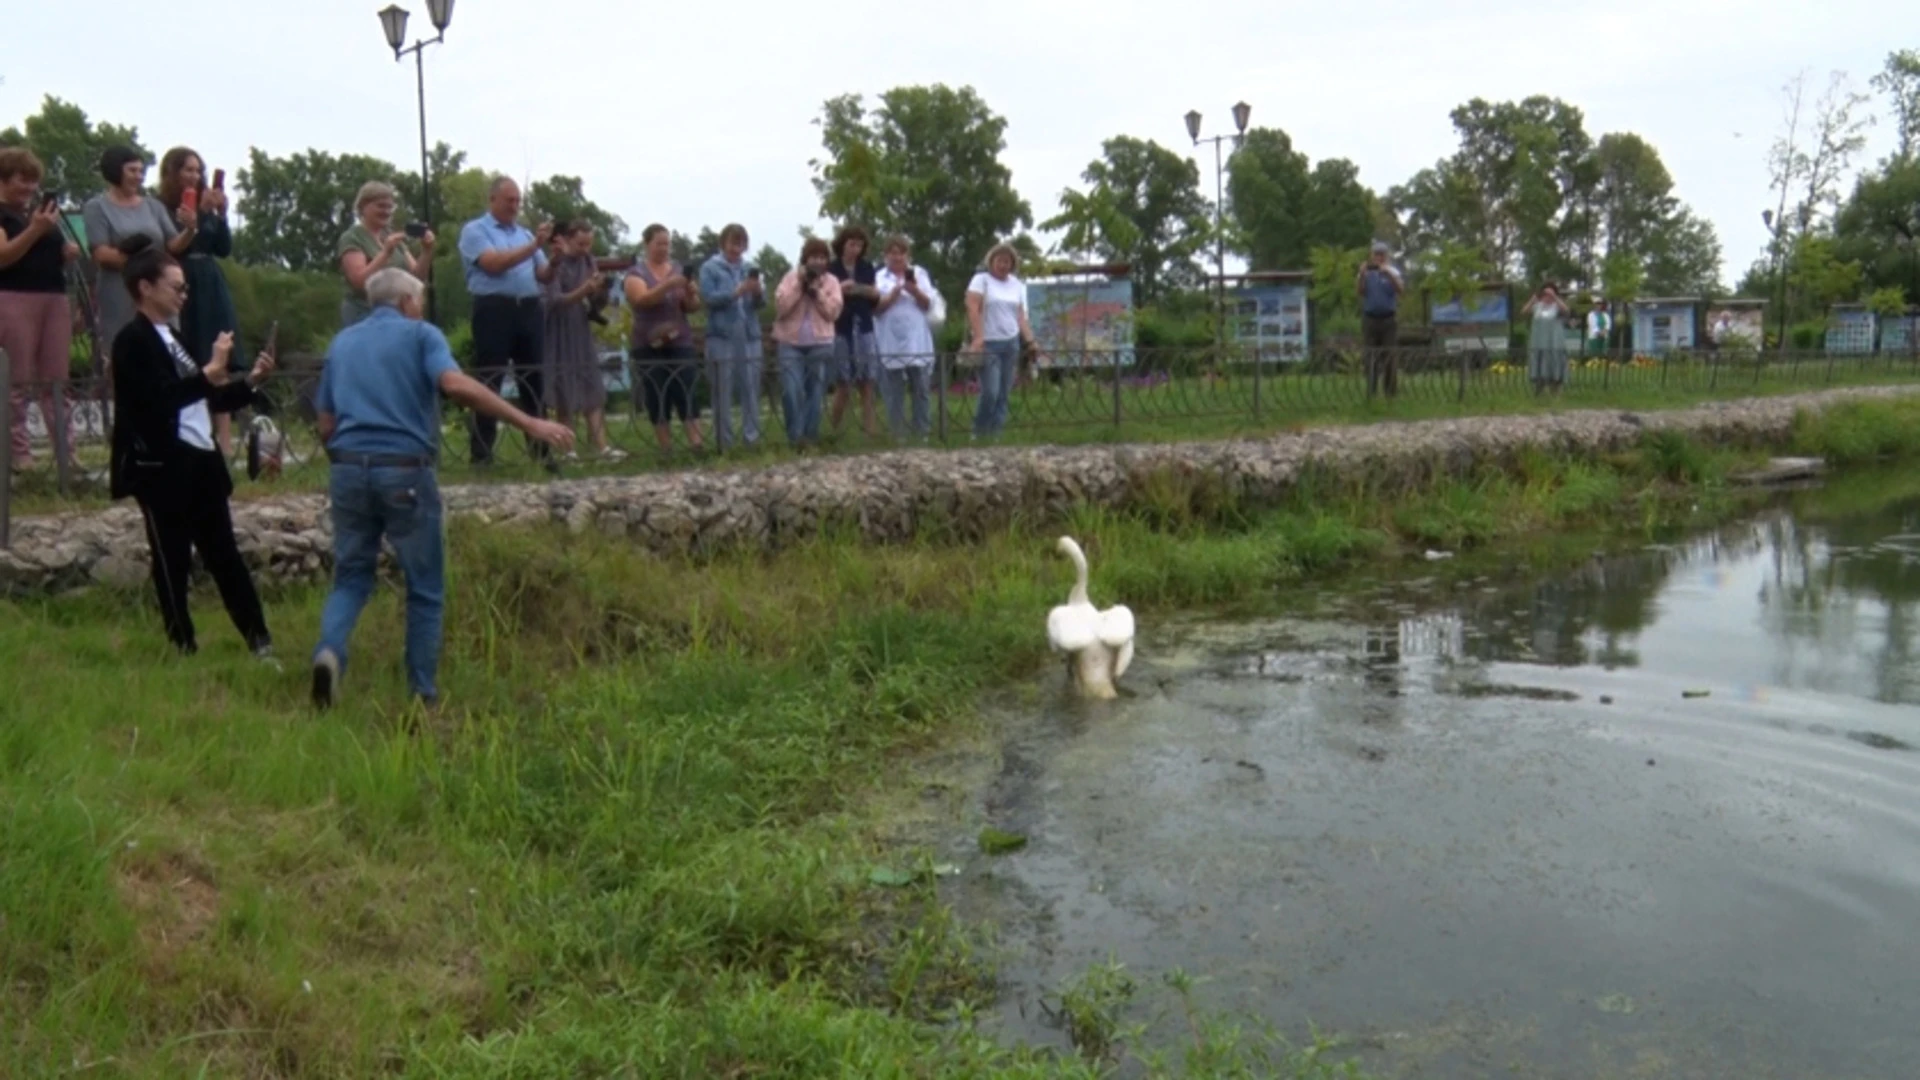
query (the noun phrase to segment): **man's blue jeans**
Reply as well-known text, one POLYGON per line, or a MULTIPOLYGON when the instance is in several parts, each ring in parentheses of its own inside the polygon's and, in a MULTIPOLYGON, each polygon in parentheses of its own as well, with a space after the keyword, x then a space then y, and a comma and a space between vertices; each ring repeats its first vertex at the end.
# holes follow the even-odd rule
POLYGON ((348 639, 373 591, 383 536, 394 548, 406 585, 406 667, 411 692, 429 702, 437 699, 436 675, 441 650, 444 601, 444 556, 443 505, 432 468, 335 464, 331 467, 330 494, 334 555, 334 586, 323 610, 320 640, 316 652, 331 650, 345 671, 348 639))
POLYGON ((739 413, 740 441, 747 447, 756 447, 760 438, 760 390, 762 375, 761 344, 759 338, 727 337, 708 337, 707 344, 714 427, 719 447, 724 450, 735 444, 732 416, 737 407, 739 413))
POLYGON ((782 395, 783 422, 791 445, 818 441, 829 367, 834 359, 834 347, 831 343, 809 346, 799 346, 782 343, 778 349, 782 395))

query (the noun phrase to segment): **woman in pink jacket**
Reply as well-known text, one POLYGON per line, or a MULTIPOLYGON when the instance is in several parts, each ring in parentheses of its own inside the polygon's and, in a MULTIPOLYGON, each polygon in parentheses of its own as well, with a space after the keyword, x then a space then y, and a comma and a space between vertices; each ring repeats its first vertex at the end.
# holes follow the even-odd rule
POLYGON ((782 393, 783 420, 789 441, 795 448, 817 442, 821 425, 825 387, 834 355, 835 324, 844 303, 839 281, 828 270, 830 252, 826 241, 810 237, 802 248, 799 266, 787 274, 776 290, 773 337, 777 344, 782 393))

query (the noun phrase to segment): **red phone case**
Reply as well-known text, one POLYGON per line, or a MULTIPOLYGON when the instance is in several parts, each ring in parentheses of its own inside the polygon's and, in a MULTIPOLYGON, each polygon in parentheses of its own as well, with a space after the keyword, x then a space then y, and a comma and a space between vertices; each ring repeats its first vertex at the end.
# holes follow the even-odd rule
POLYGON ((195 189, 186 189, 182 194, 182 205, 190 212, 197 212, 198 204, 198 191, 195 189))

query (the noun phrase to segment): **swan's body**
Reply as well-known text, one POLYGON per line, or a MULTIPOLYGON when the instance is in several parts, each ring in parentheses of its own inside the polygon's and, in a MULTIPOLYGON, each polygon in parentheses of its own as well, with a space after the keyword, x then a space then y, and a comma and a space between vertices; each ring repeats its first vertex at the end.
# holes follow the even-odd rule
POLYGON ((1123 675, 1133 658, 1135 625, 1131 610, 1119 604, 1102 611, 1092 605, 1087 594, 1088 570, 1083 551, 1071 537, 1061 537, 1057 548, 1074 562, 1077 578, 1066 604, 1054 607, 1048 615, 1047 630, 1051 647, 1068 655, 1069 672, 1082 696, 1109 700, 1118 696, 1113 681, 1123 675))

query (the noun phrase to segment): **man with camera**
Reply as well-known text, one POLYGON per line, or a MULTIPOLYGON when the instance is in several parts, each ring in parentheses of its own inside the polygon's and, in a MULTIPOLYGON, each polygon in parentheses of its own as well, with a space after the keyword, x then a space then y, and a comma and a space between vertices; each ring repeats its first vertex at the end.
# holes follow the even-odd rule
POLYGON ((1389 246, 1383 242, 1374 242, 1368 261, 1362 265, 1357 278, 1357 288, 1361 302, 1363 338, 1369 397, 1382 390, 1389 399, 1397 395, 1397 303, 1405 287, 1400 272, 1391 264, 1389 246))
MULTIPOLYGON (((542 286, 553 273, 546 251, 553 229, 549 223, 530 231, 518 221, 522 200, 520 189, 511 178, 496 177, 489 190, 489 211, 463 226, 458 245, 472 302, 472 329, 476 367, 483 381, 498 393, 511 376, 519 406, 531 416, 544 416, 542 369, 544 321, 541 300, 542 286)), ((470 431, 470 458, 475 465, 489 464, 493 458, 498 423, 490 416, 476 416, 470 431)), ((553 467, 546 444, 530 440, 531 455, 553 467)))
POLYGON ((841 282, 828 271, 829 249, 825 241, 810 237, 803 246, 800 266, 788 273, 776 291, 773 336, 778 345, 784 422, 791 446, 798 447, 818 441, 828 371, 834 355, 835 327, 844 303, 841 282))

